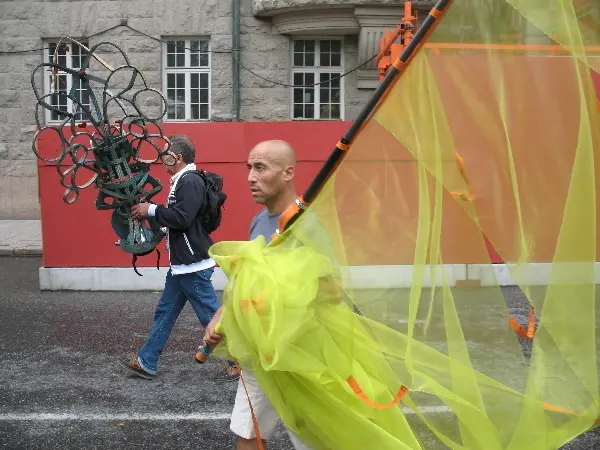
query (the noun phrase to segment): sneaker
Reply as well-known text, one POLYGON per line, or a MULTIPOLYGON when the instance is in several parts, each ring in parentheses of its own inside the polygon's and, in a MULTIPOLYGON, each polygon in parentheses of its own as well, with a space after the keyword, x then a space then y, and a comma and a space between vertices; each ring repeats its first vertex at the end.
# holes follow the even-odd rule
POLYGON ((219 382, 226 382, 235 381, 240 378, 241 368, 235 364, 230 362, 227 362, 222 366, 220 371, 213 377, 214 381, 219 382))
POLYGON ((204 344, 201 344, 198 348, 194 356, 195 361, 199 364, 203 364, 207 362, 210 356, 210 350, 208 346, 204 344))
POLYGON ((156 375, 150 373, 142 369, 138 361, 137 355, 132 355, 128 357, 120 357, 118 362, 133 374, 141 378, 148 379, 154 379, 156 375))

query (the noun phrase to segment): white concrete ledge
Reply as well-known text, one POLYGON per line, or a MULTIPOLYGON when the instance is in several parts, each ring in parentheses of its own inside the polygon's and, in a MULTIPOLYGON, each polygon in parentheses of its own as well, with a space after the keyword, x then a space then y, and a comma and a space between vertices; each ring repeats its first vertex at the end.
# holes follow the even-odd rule
MULTIPOLYGON (((144 276, 137 275, 132 268, 110 267, 89 268, 85 267, 61 268, 52 268, 40 267, 39 272, 40 289, 52 291, 64 290, 73 291, 162 291, 168 268, 163 267, 159 269, 146 267, 138 267, 138 271, 144 276)), ((213 279, 215 289, 222 290, 226 282, 226 278, 222 270, 216 269, 213 279)))
MULTIPOLYGON (((556 284, 582 284, 591 283, 600 284, 600 263, 594 263, 593 268, 587 263, 566 263, 562 264, 536 263, 517 268, 515 264, 473 265, 450 265, 436 266, 436 285, 441 286, 444 282, 451 286, 456 286, 463 280, 483 286, 548 285, 552 273, 552 282, 556 284)), ((159 291, 163 289, 167 268, 160 269, 144 267, 137 270, 144 275, 139 277, 131 268, 85 268, 81 267, 67 268, 50 268, 42 267, 39 271, 40 289, 53 291, 62 290, 87 291, 159 291)), ((342 269, 342 277, 347 285, 362 289, 410 288, 416 267, 408 265, 389 265, 387 266, 353 266, 342 269)), ((221 269, 217 268, 213 277, 214 288, 222 291, 228 279, 221 269)), ((432 267, 424 266, 423 285, 427 287, 431 286, 432 267)))
POLYGON ((488 286, 499 284, 503 286, 527 285, 532 286, 553 284, 570 285, 587 284, 591 283, 600 284, 600 261, 592 264, 588 263, 538 263, 524 264, 519 267, 515 264, 475 265, 469 265, 469 274, 475 279, 480 280, 481 285, 488 286))
POLYGON ((424 266, 417 270, 415 266, 409 265, 356 266, 347 267, 342 270, 342 276, 345 285, 352 286, 356 289, 371 289, 404 288, 410 287, 413 283, 413 277, 417 271, 417 275, 422 277, 424 286, 431 286, 432 276, 435 275, 436 285, 441 285, 447 283, 452 286, 455 286, 457 281, 466 279, 466 266, 464 265, 441 265, 433 267, 429 266, 424 266))

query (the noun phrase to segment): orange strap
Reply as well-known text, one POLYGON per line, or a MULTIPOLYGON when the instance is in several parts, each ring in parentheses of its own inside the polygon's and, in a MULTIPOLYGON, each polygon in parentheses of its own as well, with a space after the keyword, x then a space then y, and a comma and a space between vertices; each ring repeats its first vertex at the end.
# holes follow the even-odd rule
MULTIPOLYGON (((549 411, 562 413, 568 415, 577 416, 577 414, 573 412, 563 408, 551 405, 547 403, 543 403, 543 408, 549 411)), ((595 422, 600 424, 600 418, 597 418, 595 422)))
POLYGON ((525 328, 511 316, 509 319, 509 324, 515 331, 518 335, 524 338, 532 339, 535 334, 535 319, 534 308, 535 307, 531 306, 529 315, 528 326, 527 330, 523 329, 525 328))
MULTIPOLYGON (((304 200, 302 196, 298 196, 300 197, 297 197, 297 201, 305 208, 308 208, 309 204, 304 200)), ((347 145, 347 148, 349 148, 349 145, 347 145)), ((342 145, 344 145, 343 143, 342 145)))
POLYGON ((397 58, 393 61, 392 66, 394 67, 400 72, 401 72, 406 69, 407 64, 404 62, 399 59, 401 58, 397 58))
POLYGON ((242 373, 240 371, 240 379, 242 382, 244 389, 246 393, 251 413, 257 444, 257 450, 265 450, 265 448, 261 437, 259 428, 258 421, 254 412, 247 389, 242 373))
MULTIPOLYGON (((300 196, 298 196, 295 203, 294 203, 284 210, 280 217, 278 221, 278 229, 282 232, 286 229, 287 224, 291 219, 294 216, 300 211, 300 208, 305 209, 311 206, 300 196)), ((274 238, 277 236, 276 234, 271 237, 274 238)))
POLYGON ((387 409, 399 403, 404 396, 408 390, 405 386, 401 386, 398 392, 394 398, 391 402, 385 405, 379 404, 370 400, 360 387, 354 377, 350 376, 347 381, 350 386, 357 396, 364 402, 368 405, 374 408, 379 409, 387 409))
POLYGON ((444 14, 445 13, 435 8, 431 8, 433 9, 429 12, 429 15, 433 16, 436 20, 439 20, 444 14))
MULTIPOLYGON (((527 330, 519 323, 512 317, 509 318, 509 324, 515 331, 519 336, 524 338, 531 339, 535 336, 535 310, 533 306, 530 306, 530 311, 528 321, 528 326, 527 330)), ((542 406, 545 410, 555 412, 561 413, 574 416, 577 416, 577 414, 573 412, 563 408, 546 403, 543 403, 542 406)), ((600 423, 600 418, 596 418, 596 423, 600 423)))
POLYGON ((467 178, 466 172, 464 166, 464 161, 462 157, 457 153, 455 153, 455 157, 457 166, 460 174, 467 186, 467 191, 468 191, 467 195, 459 192, 451 192, 451 196, 459 198, 462 200, 469 201, 475 200, 475 196, 473 192, 473 188, 468 177, 467 178))
MULTIPOLYGON (((383 405, 376 403, 369 399, 353 377, 349 377, 347 381, 350 386, 360 399, 373 408, 382 409, 390 408, 400 402, 403 397, 408 391, 407 387, 401 386, 398 393, 390 403, 383 405)), ((546 410, 575 416, 578 414, 560 407, 554 406, 547 403, 543 403, 542 406, 546 410)), ((600 418, 596 418, 596 423, 600 423, 600 418)))
POLYGON ((340 139, 336 145, 336 146, 339 150, 346 151, 351 147, 349 146, 351 145, 343 143, 340 139))

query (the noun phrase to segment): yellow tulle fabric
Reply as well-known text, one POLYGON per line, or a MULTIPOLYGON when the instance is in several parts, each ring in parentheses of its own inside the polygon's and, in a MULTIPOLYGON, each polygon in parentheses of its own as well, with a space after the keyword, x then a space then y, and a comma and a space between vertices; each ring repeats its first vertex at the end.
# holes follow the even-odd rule
POLYGON ((262 237, 250 242, 218 242, 209 251, 228 277, 221 326, 227 339, 214 353, 237 359, 245 370, 253 370, 286 425, 313 449, 555 449, 594 426, 599 415, 596 287, 598 152, 600 148, 600 117, 592 75, 600 69, 600 2, 566 0, 455 0, 433 33, 389 91, 350 146, 347 155, 306 212, 283 235, 268 245, 262 237), (516 288, 502 288, 490 259, 490 248, 504 261, 516 288), (472 278, 475 271, 484 282, 465 287, 458 281, 472 278), (517 297, 521 315, 508 307, 517 297))

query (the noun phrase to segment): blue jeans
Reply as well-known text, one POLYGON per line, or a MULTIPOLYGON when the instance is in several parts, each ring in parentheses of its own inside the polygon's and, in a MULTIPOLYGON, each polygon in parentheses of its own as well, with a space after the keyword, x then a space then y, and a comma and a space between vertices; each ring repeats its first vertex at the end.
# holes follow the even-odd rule
POLYGON ((163 293, 156 307, 153 326, 145 343, 138 352, 138 359, 143 369, 152 374, 156 374, 158 367, 158 359, 164 348, 176 322, 188 299, 201 324, 206 328, 219 306, 218 298, 211 281, 214 267, 200 271, 186 274, 172 275, 170 268, 167 274, 163 293))

